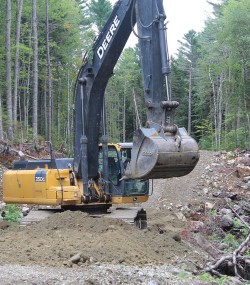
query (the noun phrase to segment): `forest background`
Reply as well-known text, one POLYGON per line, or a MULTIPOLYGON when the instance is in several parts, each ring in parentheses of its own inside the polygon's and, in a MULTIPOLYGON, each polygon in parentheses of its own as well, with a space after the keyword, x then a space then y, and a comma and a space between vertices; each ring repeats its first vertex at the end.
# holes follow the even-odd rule
MULTIPOLYGON (((0 32, 0 139, 6 142, 32 142, 42 140, 51 140, 55 148, 63 146, 70 155, 73 151, 74 107, 74 86, 78 71, 82 63, 82 57, 88 53, 91 58, 91 48, 97 35, 102 29, 113 8, 109 0, 5 0, 0 3, 0 23, 2 28, 0 32)), ((188 31, 180 41, 180 47, 175 57, 170 58, 171 69, 170 84, 172 99, 181 103, 176 112, 175 121, 179 127, 185 127, 191 135, 197 139, 201 148, 215 150, 223 149, 230 150, 237 148, 250 149, 250 0, 222 0, 219 4, 210 3, 213 7, 213 17, 207 19, 203 31, 198 33, 194 30, 188 31)), ((146 119, 140 61, 140 51, 137 45, 133 48, 125 48, 115 68, 114 73, 108 84, 105 95, 106 98, 109 142, 132 141, 133 133, 139 124, 144 125, 146 119)))

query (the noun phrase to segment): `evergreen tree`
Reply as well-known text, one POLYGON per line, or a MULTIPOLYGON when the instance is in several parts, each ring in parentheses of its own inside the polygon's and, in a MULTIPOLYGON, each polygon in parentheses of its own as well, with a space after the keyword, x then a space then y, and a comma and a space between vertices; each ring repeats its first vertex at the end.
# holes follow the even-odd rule
POLYGON ((128 48, 124 50, 115 68, 114 75, 110 80, 105 94, 107 106, 108 127, 110 140, 114 142, 121 141, 132 141, 134 130, 138 127, 136 123, 138 121, 137 112, 138 111, 141 125, 145 125, 146 121, 146 114, 142 82, 140 63, 139 50, 138 45, 134 48, 128 48))
POLYGON ((91 0, 89 6, 88 4, 89 12, 89 18, 90 22, 95 24, 99 32, 101 32, 112 10, 112 6, 109 0, 91 0))
MULTIPOLYGON (((49 0, 47 28, 49 32, 47 40, 47 50, 49 50, 50 60, 46 60, 46 12, 45 1, 37 1, 37 36, 33 37, 32 12, 32 1, 28 0, 0 1, 0 24, 7 29, 0 29, 0 138, 8 139, 12 137, 9 131, 13 131, 13 138, 21 142, 31 140, 33 136, 37 138, 48 136, 48 65, 52 66, 50 72, 53 117, 50 124, 53 130, 51 139, 58 145, 65 144, 71 152, 73 123, 74 83, 79 67, 82 63, 82 55, 92 47, 96 33, 101 31, 111 11, 111 3, 107 0, 60 0, 49 0), (33 110, 33 101, 37 97, 37 119, 37 128, 32 126, 33 110), (37 74, 32 50, 35 37, 37 37, 37 74), (15 125, 12 130, 13 120, 15 125)), ((176 123, 194 132, 202 148, 218 149, 249 148, 250 138, 250 74, 249 70, 250 54, 249 45, 250 0, 226 0, 214 5, 214 17, 208 19, 202 32, 198 34, 194 31, 190 31, 184 35, 178 55, 172 61, 171 87, 173 100, 179 101, 180 105, 176 112, 176 123)), ((135 104, 139 113, 141 125, 146 123, 144 96, 141 77, 140 55, 138 47, 125 50, 115 69, 115 75, 111 78, 106 91, 107 110, 109 120, 108 127, 112 141, 131 140, 134 129, 139 126, 135 104)))
POLYGON ((178 60, 174 63, 179 65, 179 69, 177 66, 175 70, 182 70, 185 75, 186 81, 182 89, 183 92, 180 99, 183 102, 180 102, 188 105, 186 116, 187 116, 187 130, 191 135, 192 116, 192 112, 193 98, 195 91, 195 69, 197 64, 198 54, 198 47, 197 34, 194 30, 190 30, 189 32, 184 35, 183 40, 178 42, 182 43, 178 51, 178 60), (182 97, 187 97, 187 100, 183 99, 182 97))

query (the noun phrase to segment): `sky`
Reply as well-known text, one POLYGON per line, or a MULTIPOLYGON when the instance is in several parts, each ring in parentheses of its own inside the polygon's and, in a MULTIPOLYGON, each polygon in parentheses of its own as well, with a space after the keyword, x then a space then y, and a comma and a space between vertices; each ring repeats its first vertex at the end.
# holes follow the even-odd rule
MULTIPOLYGON (((176 53, 179 46, 178 40, 182 39, 185 33, 192 29, 198 32, 203 29, 205 20, 211 13, 212 9, 206 0, 163 0, 166 16, 167 14, 168 28, 168 33, 167 31, 168 38, 169 54, 173 55, 176 53)), ((134 36, 131 36, 126 46, 132 46, 135 44, 136 40, 134 36)), ((113 5, 117 0, 110 0, 113 5)))
POLYGON ((208 4, 206 0, 163 0, 168 23, 167 28, 168 26, 168 39, 169 49, 170 53, 174 54, 179 46, 178 40, 182 39, 185 33, 192 29, 198 32, 202 31, 205 25, 205 21, 212 12, 212 7, 208 4))

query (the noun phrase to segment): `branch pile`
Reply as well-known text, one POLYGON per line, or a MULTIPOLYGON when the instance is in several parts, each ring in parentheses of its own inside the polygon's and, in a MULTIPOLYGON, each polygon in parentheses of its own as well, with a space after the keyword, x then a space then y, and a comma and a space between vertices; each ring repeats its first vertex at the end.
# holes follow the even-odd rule
POLYGON ((250 280, 250 260, 249 256, 244 255, 248 250, 249 252, 249 246, 250 234, 248 234, 247 238, 240 245, 232 254, 228 254, 218 259, 208 263, 206 267, 198 273, 206 272, 211 273, 211 274, 219 277, 223 277, 223 275, 233 276, 237 277, 240 281, 249 280, 250 280))
MULTIPOLYGON (((10 168, 12 167, 14 161, 18 160, 21 158, 31 160, 50 158, 50 152, 51 154, 50 147, 48 143, 49 142, 30 143, 14 144, 8 144, 8 143, 4 141, 0 141, 0 163, 2 163, 5 167, 10 168)), ((57 151, 52 154, 56 157, 63 157, 64 148, 61 146, 59 151, 63 151, 62 152, 57 151)))
MULTIPOLYGON (((235 151, 230 158, 225 155, 221 154, 217 166, 218 172, 224 175, 213 184, 220 184, 219 197, 221 202, 224 201, 225 208, 215 207, 214 208, 217 212, 216 216, 224 219, 224 226, 222 227, 224 234, 232 233, 234 238, 242 241, 240 245, 231 253, 227 253, 224 255, 214 259, 206 265, 202 272, 207 272, 219 277, 226 275, 236 277, 239 283, 250 279, 250 251, 249 244, 250 238, 249 213, 248 209, 249 201, 250 166, 250 153, 247 151, 235 151), (242 231, 243 227, 249 231, 243 242, 242 239, 243 236, 242 231), (225 227, 225 216, 226 220, 230 224, 225 227), (234 225, 235 221, 239 225, 238 228, 234 225), (221 216, 224 209, 224 215, 221 216)), ((217 197, 215 189, 212 194, 213 197, 217 197)), ((218 200, 218 205, 222 204, 218 200)), ((223 242, 223 237, 221 241, 223 242)))

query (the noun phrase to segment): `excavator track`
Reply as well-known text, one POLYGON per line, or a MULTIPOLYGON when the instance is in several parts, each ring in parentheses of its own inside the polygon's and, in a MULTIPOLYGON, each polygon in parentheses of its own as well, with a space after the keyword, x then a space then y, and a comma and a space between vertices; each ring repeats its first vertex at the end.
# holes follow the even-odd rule
POLYGON ((119 219, 124 221, 130 224, 134 224, 137 227, 141 229, 143 229, 147 228, 147 221, 146 212, 143 208, 139 207, 131 207, 127 208, 117 208, 112 212, 104 217, 107 217, 105 218, 119 219))
MULTIPOLYGON (((147 228, 147 221, 146 212, 143 208, 139 207, 131 207, 129 208, 118 208, 114 209, 111 213, 104 213, 106 214, 95 212, 89 212, 89 216, 96 218, 101 217, 109 218, 114 219, 118 219, 130 224, 132 224, 141 229, 143 229, 147 228)), ((37 223, 52 216, 54 214, 63 211, 62 209, 47 209, 49 208, 45 209, 31 210, 28 214, 28 215, 23 217, 20 224, 22 226, 27 226, 32 224, 37 223)))
POLYGON ((48 218, 54 214, 61 211, 59 209, 55 210, 54 209, 52 210, 31 210, 27 215, 23 217, 20 224, 21 226, 25 226, 40 222, 41 221, 48 218))

